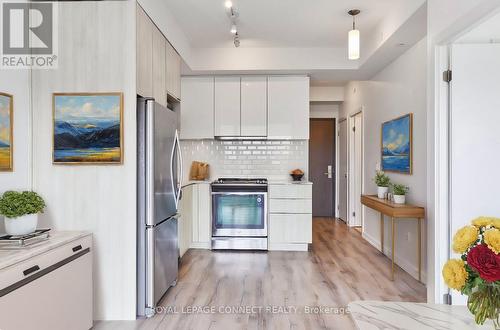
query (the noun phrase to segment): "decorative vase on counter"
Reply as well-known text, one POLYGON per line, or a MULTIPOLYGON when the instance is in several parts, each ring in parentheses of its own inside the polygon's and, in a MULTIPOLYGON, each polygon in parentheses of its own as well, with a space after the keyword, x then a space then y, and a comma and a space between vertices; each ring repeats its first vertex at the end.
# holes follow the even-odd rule
POLYGON ((385 199, 386 195, 389 191, 389 187, 380 187, 379 185, 378 190, 378 198, 383 199, 385 199))
POLYGON ((5 217, 5 230, 8 235, 19 236, 30 234, 36 231, 38 220, 38 214, 29 214, 25 215, 15 218, 9 218, 5 217))
POLYGON ((397 204, 405 204, 406 202, 406 195, 395 195, 393 196, 394 200, 394 203, 397 204))

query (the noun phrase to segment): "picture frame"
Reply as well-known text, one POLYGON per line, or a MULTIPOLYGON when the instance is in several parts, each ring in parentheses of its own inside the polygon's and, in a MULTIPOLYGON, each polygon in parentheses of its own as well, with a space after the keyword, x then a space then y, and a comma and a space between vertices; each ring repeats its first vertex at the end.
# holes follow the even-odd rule
POLYGON ((58 165, 123 165, 124 152, 123 147, 123 92, 96 92, 78 93, 53 93, 53 164, 58 165))
POLYGON ((381 170, 385 172, 391 172, 412 175, 413 173, 413 113, 409 113, 386 122, 382 123, 381 132, 381 170))
POLYGON ((12 172, 13 170, 14 147, 13 134, 14 118, 13 114, 14 108, 14 99, 13 95, 4 92, 0 92, 0 172, 12 172))

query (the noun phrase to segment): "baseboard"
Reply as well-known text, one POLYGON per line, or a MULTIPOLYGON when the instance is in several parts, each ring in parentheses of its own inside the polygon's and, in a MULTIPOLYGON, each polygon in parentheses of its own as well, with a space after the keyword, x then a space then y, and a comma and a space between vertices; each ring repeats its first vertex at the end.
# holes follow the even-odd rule
POLYGON ((303 244, 299 243, 269 243, 269 251, 298 251, 303 252, 308 251, 308 244, 306 243, 303 244))
MULTIPOLYGON (((418 280, 418 265, 414 265, 410 262, 400 257, 396 253, 395 258, 395 263, 411 276, 417 280, 418 280)), ((362 237, 375 248, 380 251, 381 247, 380 241, 367 234, 366 232, 363 232, 362 237)), ((390 247, 384 246, 384 254, 390 259, 392 254, 392 250, 390 247)), ((422 279, 422 283, 426 283, 427 276, 422 264, 422 270, 421 275, 422 279)))
POLYGON ((209 242, 191 242, 190 247, 192 249, 211 249, 211 243, 209 242))

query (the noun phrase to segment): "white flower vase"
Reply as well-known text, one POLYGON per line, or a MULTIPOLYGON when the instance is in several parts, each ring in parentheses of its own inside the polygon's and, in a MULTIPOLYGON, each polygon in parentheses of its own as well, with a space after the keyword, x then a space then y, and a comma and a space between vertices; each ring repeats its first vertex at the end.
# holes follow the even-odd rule
POLYGON ((397 204, 405 204, 406 202, 406 195, 395 195, 393 196, 394 198, 394 203, 397 204))
POLYGON ((36 231, 38 219, 38 214, 30 214, 15 218, 11 218, 5 217, 5 230, 8 235, 18 236, 30 234, 36 231))
POLYGON ((384 199, 389 190, 389 188, 387 187, 380 187, 379 185, 378 190, 378 198, 383 199, 384 199))

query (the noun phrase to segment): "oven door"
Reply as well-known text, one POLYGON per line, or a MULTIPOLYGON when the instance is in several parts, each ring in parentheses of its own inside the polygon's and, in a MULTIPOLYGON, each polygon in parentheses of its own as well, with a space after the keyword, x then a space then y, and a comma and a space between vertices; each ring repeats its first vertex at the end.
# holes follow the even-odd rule
POLYGON ((267 237, 267 192, 212 192, 212 237, 267 237))

